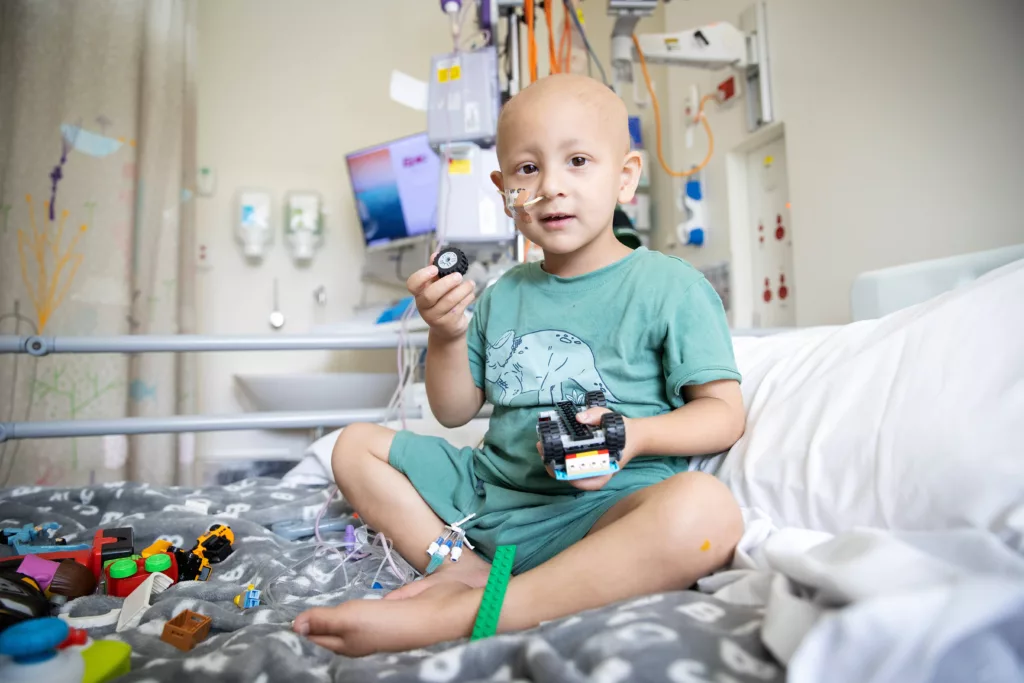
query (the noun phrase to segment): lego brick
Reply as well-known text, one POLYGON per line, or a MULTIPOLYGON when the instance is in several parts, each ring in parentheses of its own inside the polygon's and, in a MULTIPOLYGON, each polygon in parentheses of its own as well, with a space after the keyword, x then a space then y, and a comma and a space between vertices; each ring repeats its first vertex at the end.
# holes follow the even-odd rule
POLYGON ((476 640, 492 636, 496 633, 502 605, 511 575, 516 549, 516 545, 503 545, 497 547, 492 563, 491 569, 471 636, 471 640, 476 640))

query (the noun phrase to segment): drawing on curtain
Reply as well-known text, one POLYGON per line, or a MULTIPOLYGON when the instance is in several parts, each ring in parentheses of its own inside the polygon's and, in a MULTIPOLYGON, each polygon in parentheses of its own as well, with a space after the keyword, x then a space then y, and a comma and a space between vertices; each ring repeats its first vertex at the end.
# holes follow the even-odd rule
MULTIPOLYGON (((0 60, 0 101, 14 103, 0 120, 0 334, 57 336, 194 333, 194 265, 188 257, 194 245, 195 101, 195 0, 171 0, 159 3, 80 3, 69 0, 39 3, 28 0, 6 0, 0 4, 0 53, 11 58, 0 60)), ((132 357, 118 354, 30 356, 0 355, 0 421, 85 419, 194 412, 195 361, 191 356, 132 357)), ((180 481, 178 436, 156 435, 134 437, 31 440, 0 443, 0 487, 16 484, 75 485, 132 478, 168 485, 180 481)))

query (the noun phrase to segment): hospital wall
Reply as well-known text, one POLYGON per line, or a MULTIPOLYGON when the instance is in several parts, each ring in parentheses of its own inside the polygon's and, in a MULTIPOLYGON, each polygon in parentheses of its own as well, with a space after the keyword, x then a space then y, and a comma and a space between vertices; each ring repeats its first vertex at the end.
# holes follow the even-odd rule
MULTIPOLYGON (((280 308, 287 318, 282 334, 303 334, 316 326, 336 323, 350 316, 365 294, 360 274, 365 254, 344 160, 347 152, 425 129, 425 115, 389 100, 389 84, 392 68, 426 79, 430 55, 451 49, 448 24, 437 3, 402 2, 403 21, 394 20, 395 2, 356 3, 319 0, 283 3, 275 0, 219 0, 199 3, 198 52, 198 160, 215 171, 217 188, 212 196, 197 198, 198 243, 207 253, 198 274, 200 332, 204 334, 270 334, 273 278, 279 279, 280 308), (288 190, 314 190, 322 195, 326 212, 325 242, 309 267, 295 266, 281 238, 282 203, 288 190), (247 263, 233 237, 236 191, 243 186, 268 190, 274 199, 274 241, 260 266, 247 263), (327 306, 317 306, 312 292, 321 285, 326 288, 327 306)), ((239 413, 249 407, 235 384, 234 374, 394 369, 394 352, 270 352, 200 354, 200 407, 203 414, 239 413)), ((196 454, 200 460, 294 456, 308 440, 305 435, 276 432, 225 432, 199 434, 196 454)), ((367 291, 368 302, 398 298, 402 291, 367 291)))
MULTIPOLYGON (((768 0, 770 55, 777 116, 784 123, 792 207, 795 307, 799 325, 842 323, 850 319, 849 293, 854 276, 867 270, 1024 242, 1020 195, 1024 174, 1024 43, 1020 40, 1024 3, 1014 0, 900 0, 825 1, 819 0, 768 0)), ((673 250, 698 264, 728 258, 728 208, 725 192, 725 154, 748 137, 742 103, 709 115, 718 151, 707 172, 712 231, 706 249, 673 250)), ((740 0, 690 0, 666 5, 665 30, 682 30, 717 20, 733 20, 751 3, 740 0)), ((669 73, 671 109, 680 112, 688 84, 697 80, 704 92, 725 73, 675 68, 669 73)), ((677 167, 700 159, 706 150, 698 130, 694 150, 684 150, 680 117, 672 116, 672 157, 677 167)), ((640 31, 658 31, 641 23, 640 31)))

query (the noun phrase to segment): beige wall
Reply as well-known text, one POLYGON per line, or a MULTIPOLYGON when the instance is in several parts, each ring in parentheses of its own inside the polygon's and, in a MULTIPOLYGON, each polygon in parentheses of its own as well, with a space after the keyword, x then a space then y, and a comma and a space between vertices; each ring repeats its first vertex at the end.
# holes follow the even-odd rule
MULTIPOLYGON (((199 241, 208 248, 210 266, 199 274, 200 333, 207 334, 267 334, 274 276, 280 279, 280 306, 287 318, 283 333, 306 333, 314 325, 337 322, 349 316, 363 293, 359 274, 365 257, 343 155, 352 150, 425 129, 425 115, 392 102, 388 94, 392 68, 425 79, 431 55, 451 49, 447 23, 436 2, 393 0, 360 3, 319 0, 286 3, 275 0, 220 0, 199 3, 199 121, 198 160, 217 171, 217 194, 197 200, 199 241), (281 240, 280 208, 286 192, 297 188, 321 192, 327 213, 325 243, 311 267, 296 268, 281 240), (232 235, 237 188, 256 187, 271 191, 275 204, 276 238, 262 266, 246 265, 232 235), (314 304, 313 290, 325 285, 329 304, 323 309, 314 304)), ((315 352, 202 354, 200 409, 205 415, 243 411, 233 380, 233 374, 322 371, 347 364, 343 355, 315 352)), ((198 456, 253 455, 276 457, 302 447, 303 437, 240 432, 200 434, 198 456)), ((394 367, 392 351, 377 354, 377 364, 394 367)), ((367 353, 356 360, 365 366, 367 353)))
MULTIPOLYGON (((849 294, 853 277, 865 270, 1024 242, 1024 222, 1019 198, 1024 177, 1024 92, 1024 4, 1013 0, 865 0, 861 1, 768 0, 769 35, 777 115, 785 124, 793 221, 797 319, 800 326, 849 321, 849 294)), ((724 154, 745 138, 743 111, 711 115, 719 150, 708 174, 713 236, 707 250, 693 261, 728 255, 724 154)), ((668 4, 665 16, 666 30, 682 30, 716 19, 734 21, 747 3, 733 0, 693 0, 668 4)), ((688 76, 680 69, 670 77, 673 108, 680 108, 688 76)), ((673 151, 677 164, 703 153, 703 147, 684 155, 678 119, 674 119, 673 151)))

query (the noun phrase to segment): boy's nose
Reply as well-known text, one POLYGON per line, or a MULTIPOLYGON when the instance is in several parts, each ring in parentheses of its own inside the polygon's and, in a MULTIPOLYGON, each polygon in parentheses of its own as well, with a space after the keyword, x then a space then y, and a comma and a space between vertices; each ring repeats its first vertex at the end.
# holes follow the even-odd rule
POLYGON ((540 184, 538 190, 538 196, 542 195, 549 199, 562 195, 564 192, 564 185, 559 173, 550 171, 546 171, 542 175, 540 184))

